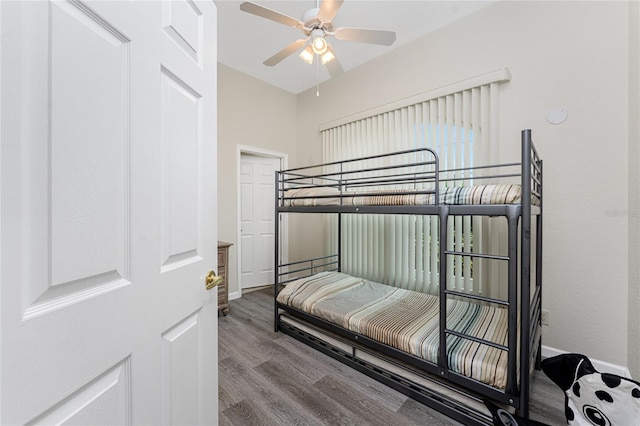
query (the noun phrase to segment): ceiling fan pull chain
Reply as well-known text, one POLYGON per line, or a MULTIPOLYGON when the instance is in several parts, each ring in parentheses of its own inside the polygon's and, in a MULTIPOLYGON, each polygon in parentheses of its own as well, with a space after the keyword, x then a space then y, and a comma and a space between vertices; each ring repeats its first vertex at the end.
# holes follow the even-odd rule
POLYGON ((319 97, 319 60, 317 60, 316 63, 316 75, 317 87, 316 96, 319 97))

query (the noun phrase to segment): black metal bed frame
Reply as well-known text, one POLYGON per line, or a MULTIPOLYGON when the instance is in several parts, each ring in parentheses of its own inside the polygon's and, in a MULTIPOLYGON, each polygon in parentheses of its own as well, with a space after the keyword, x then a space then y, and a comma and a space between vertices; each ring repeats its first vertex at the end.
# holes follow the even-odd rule
POLYGON ((423 403, 465 424, 491 424, 491 417, 400 375, 357 357, 356 350, 372 351, 389 362, 401 364, 408 371, 421 375, 441 385, 457 388, 476 401, 486 398, 513 407, 526 418, 529 414, 530 373, 533 367, 539 369, 541 353, 542 245, 542 162, 532 141, 530 129, 521 132, 521 162, 460 169, 468 176, 459 180, 470 181, 471 172, 519 169, 517 173, 502 172, 481 176, 480 180, 519 177, 521 188, 521 204, 485 205, 357 206, 340 204, 331 206, 286 206, 285 188, 332 187, 342 196, 348 189, 386 186, 399 182, 427 186, 421 190, 411 189, 405 193, 433 194, 438 201, 440 182, 458 179, 446 177, 451 170, 440 172, 437 153, 426 148, 276 172, 275 243, 274 330, 283 332, 423 403), (440 303, 439 358, 437 364, 424 360, 278 302, 276 298, 282 285, 304 276, 308 276, 322 270, 341 270, 341 219, 343 213, 374 214, 435 215, 439 216, 439 293, 440 303), (336 213, 338 217, 338 253, 308 260, 280 264, 280 216, 284 213, 336 213), (506 301, 452 290, 447 288, 446 256, 463 256, 504 260, 508 262, 508 296, 506 301), (506 351, 508 376, 505 391, 495 388, 450 370, 448 366, 446 338, 449 334, 506 351), (446 301, 448 297, 457 297, 506 306, 508 310, 508 342, 506 346, 457 332, 446 327, 446 301), (508 256, 504 256, 447 250, 447 221, 450 216, 501 216, 507 219, 508 256), (351 161, 376 160, 382 157, 420 153, 420 160, 409 164, 344 171, 351 161), (281 320, 283 313, 321 330, 325 330, 352 346, 351 352, 340 349, 305 331, 281 320), (531 252, 532 217, 535 221, 535 253, 531 252), (319 168, 337 168, 336 172, 308 173, 319 168), (534 293, 531 297, 531 267, 535 269, 534 293), (434 158, 425 162, 424 153, 434 158), (375 174, 374 177, 362 177, 363 173, 375 174))

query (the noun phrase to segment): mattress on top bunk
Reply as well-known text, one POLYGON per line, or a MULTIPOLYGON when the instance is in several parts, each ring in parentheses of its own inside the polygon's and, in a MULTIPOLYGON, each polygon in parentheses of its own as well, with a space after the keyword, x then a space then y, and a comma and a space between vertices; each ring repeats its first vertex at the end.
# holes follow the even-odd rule
MULTIPOLYGON (((288 207, 311 206, 377 206, 400 205, 435 205, 435 193, 427 193, 427 190, 416 190, 415 192, 405 189, 369 190, 359 191, 346 191, 341 194, 338 189, 331 187, 306 187, 286 190, 284 196, 284 206, 288 207)), ((438 204, 461 205, 502 204, 516 204, 521 202, 521 186, 514 184, 489 184, 487 185, 457 186, 444 187, 440 189, 438 204)))
MULTIPOLYGON (((338 272, 322 272, 309 277, 303 278, 287 284, 277 297, 278 302, 295 308, 420 358, 437 363, 439 348, 439 297, 380 284, 338 272)), ((499 389, 505 389, 507 377, 507 353, 502 350, 451 335, 447 337, 448 363, 451 370, 499 389)), ((503 345, 507 345, 508 331, 508 309, 449 299, 447 303, 447 324, 450 329, 503 345)))

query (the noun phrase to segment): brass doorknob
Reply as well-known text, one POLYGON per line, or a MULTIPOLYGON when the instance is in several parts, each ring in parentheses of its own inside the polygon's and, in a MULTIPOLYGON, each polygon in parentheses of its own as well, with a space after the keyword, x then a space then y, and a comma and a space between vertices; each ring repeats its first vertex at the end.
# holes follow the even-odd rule
POLYGON ((212 270, 207 273, 205 281, 206 285, 206 290, 210 290, 215 287, 216 287, 222 283, 224 279, 225 278, 221 276, 217 276, 215 272, 212 270))

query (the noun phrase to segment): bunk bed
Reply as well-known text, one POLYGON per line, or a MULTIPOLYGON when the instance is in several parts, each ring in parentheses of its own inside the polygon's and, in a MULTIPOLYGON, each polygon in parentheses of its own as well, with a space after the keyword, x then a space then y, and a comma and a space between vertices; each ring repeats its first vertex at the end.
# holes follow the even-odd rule
POLYGON ((441 170, 437 153, 428 147, 276 172, 276 272, 274 288, 275 328, 447 415, 466 424, 493 424, 482 401, 490 400, 525 417, 529 414, 530 374, 540 363, 541 338, 542 256, 542 162, 533 144, 530 129, 521 133, 521 157, 519 162, 445 170, 441 170), (435 295, 350 275, 343 270, 343 216, 352 214, 429 215, 438 217, 438 287, 435 295), (289 213, 329 213, 337 216, 337 252, 314 258, 281 263, 280 216, 289 213), (447 264, 452 257, 506 262, 505 292, 500 297, 459 290, 448 282, 447 264), (498 236, 506 247, 506 255, 454 249, 447 243, 450 231, 449 218, 467 216, 506 219, 506 230, 498 236))

